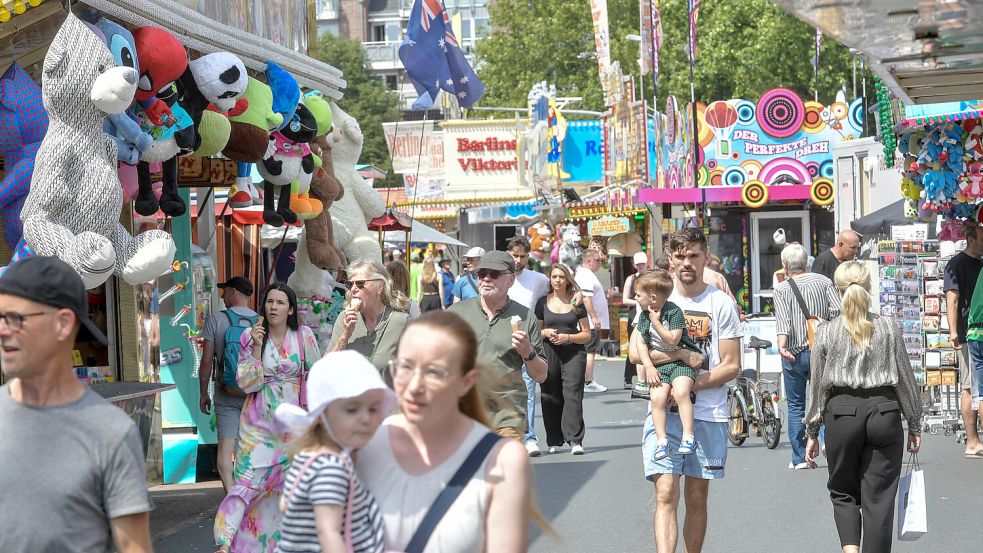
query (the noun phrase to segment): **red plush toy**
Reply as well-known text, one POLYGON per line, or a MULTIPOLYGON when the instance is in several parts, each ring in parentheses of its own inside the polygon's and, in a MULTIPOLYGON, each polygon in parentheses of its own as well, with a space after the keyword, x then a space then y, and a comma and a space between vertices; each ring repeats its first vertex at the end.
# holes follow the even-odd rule
POLYGON ((168 105, 156 97, 157 92, 179 78, 188 67, 188 54, 183 46, 173 34, 155 27, 141 27, 132 32, 137 52, 141 73, 135 98, 155 126, 172 126, 175 121, 168 105))

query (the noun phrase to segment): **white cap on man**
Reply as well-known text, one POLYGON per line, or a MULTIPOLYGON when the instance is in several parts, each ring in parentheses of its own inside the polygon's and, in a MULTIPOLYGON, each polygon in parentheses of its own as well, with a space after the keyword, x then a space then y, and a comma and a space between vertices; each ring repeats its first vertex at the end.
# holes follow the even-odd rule
POLYGON ((647 254, 644 252, 638 252, 633 255, 633 264, 636 265, 643 264, 647 265, 648 261, 647 254))
POLYGON ((464 258, 479 258, 484 256, 486 252, 483 248, 479 247, 471 247, 465 254, 464 258))

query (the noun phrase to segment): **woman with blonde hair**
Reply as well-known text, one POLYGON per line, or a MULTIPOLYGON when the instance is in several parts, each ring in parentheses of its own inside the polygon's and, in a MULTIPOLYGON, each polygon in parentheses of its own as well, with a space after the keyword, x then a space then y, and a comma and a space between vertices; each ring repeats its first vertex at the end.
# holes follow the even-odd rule
POLYGON ((399 339, 409 319, 408 309, 409 300, 403 292, 395 290, 389 274, 383 266, 376 262, 364 260, 352 263, 346 271, 351 285, 346 308, 336 321, 328 351, 355 350, 370 360, 381 372, 386 370, 389 361, 394 356, 399 339))
POLYGON ((894 319, 871 313, 871 275, 863 263, 852 261, 840 264, 834 275, 834 283, 842 298, 841 315, 819 326, 812 350, 812 401, 806 416, 807 431, 806 462, 815 468, 819 450, 818 435, 820 425, 825 424, 825 438, 829 474, 828 487, 843 553, 866 551, 891 552, 894 508, 905 444, 901 418, 908 422, 907 450, 913 454, 919 450, 922 412, 920 398, 900 328, 894 319))
POLYGON ((525 449, 519 441, 499 438, 491 429, 482 398, 482 368, 477 364, 478 340, 468 323, 451 312, 438 311, 426 314, 408 325, 390 367, 400 413, 389 417, 359 453, 358 476, 378 500, 383 517, 387 550, 462 553, 486 551, 498 553, 524 553, 528 546, 528 520, 533 517, 549 534, 550 530, 534 507, 531 467, 525 449), (454 479, 460 486, 447 486, 454 479))
POLYGON ((584 453, 582 444, 585 432, 583 413, 584 380, 586 369, 586 355, 585 344, 591 339, 587 312, 582 303, 573 304, 572 299, 580 289, 568 268, 560 263, 552 267, 549 274, 550 292, 536 303, 534 311, 539 322, 545 350, 548 370, 547 379, 541 385, 541 400, 544 424, 550 453, 554 453, 566 443, 571 444, 571 454, 579 455, 584 453))
POLYGON ((420 292, 420 309, 421 313, 444 309, 443 302, 444 293, 443 280, 431 256, 424 263, 420 276, 418 278, 417 288, 420 292))
MULTIPOLYGON (((409 301, 410 287, 410 276, 409 271, 405 264, 399 260, 395 260, 386 264, 385 267, 391 278, 393 290, 394 294, 402 293, 409 301)), ((408 303, 409 320, 414 320, 422 314, 418 303, 410 300, 408 303)))

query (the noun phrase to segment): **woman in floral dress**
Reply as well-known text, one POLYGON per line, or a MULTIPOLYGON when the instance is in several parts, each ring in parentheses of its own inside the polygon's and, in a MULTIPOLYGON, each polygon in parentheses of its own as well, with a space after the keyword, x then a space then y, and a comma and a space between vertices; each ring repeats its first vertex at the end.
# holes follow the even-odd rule
POLYGON ((238 384, 248 395, 242 411, 233 478, 235 483, 219 507, 214 526, 214 534, 218 552, 241 553, 273 552, 279 537, 278 525, 281 515, 278 505, 290 461, 280 434, 276 431, 273 414, 281 403, 301 404, 301 382, 309 365, 321 358, 315 337, 308 327, 298 327, 296 295, 286 284, 276 283, 268 290, 260 312, 261 321, 242 336, 237 378, 238 384))

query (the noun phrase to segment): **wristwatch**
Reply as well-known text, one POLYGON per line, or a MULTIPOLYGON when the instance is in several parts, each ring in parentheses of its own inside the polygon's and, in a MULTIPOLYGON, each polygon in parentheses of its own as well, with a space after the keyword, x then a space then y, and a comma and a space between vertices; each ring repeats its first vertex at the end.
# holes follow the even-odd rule
POLYGON ((530 354, 529 356, 522 358, 526 361, 530 361, 537 357, 535 350, 533 349, 530 354))

